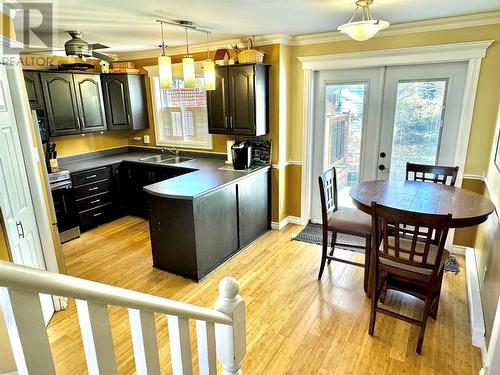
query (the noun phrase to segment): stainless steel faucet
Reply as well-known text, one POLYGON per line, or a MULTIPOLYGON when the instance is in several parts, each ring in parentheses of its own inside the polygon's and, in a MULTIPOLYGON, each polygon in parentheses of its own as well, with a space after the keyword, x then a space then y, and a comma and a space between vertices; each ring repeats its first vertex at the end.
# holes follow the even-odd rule
POLYGON ((179 154, 179 150, 175 148, 166 148, 162 147, 161 149, 161 153, 166 153, 164 152, 168 151, 173 154, 177 156, 178 158, 179 154))

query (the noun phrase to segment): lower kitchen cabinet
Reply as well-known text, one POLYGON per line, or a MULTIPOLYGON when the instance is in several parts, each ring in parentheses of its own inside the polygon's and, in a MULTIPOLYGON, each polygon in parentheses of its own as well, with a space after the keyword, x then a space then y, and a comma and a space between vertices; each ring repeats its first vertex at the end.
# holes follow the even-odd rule
POLYGON ((160 269, 198 281, 202 279, 228 259, 265 232, 270 229, 270 173, 268 168, 260 171, 229 185, 220 188, 204 195, 190 199, 169 198, 148 194, 148 205, 153 259, 153 265, 160 269))

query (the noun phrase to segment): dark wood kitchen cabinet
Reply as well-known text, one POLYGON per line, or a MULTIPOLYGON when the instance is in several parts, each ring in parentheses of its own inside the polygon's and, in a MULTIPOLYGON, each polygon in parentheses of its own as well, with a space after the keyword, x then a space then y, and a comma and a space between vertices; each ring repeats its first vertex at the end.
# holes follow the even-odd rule
POLYGON ((212 91, 207 91, 207 101, 209 133, 214 134, 224 134, 257 136, 267 134, 269 130, 269 110, 268 106, 269 96, 269 65, 261 64, 242 64, 216 67, 216 89, 212 91))
POLYGON ((64 73, 42 72, 40 76, 44 99, 46 106, 48 120, 51 136, 58 136, 101 131, 106 130, 106 123, 100 83, 100 78, 98 74, 78 74, 64 73))
POLYGON ((24 71, 24 79, 28 98, 31 110, 41 110, 45 113, 45 103, 43 98, 43 94, 40 79, 40 73, 35 71, 24 71))
POLYGON ((120 74, 107 74, 101 76, 104 94, 104 98, 108 127, 111 130, 138 130, 149 128, 145 91, 144 80, 143 75, 120 74))

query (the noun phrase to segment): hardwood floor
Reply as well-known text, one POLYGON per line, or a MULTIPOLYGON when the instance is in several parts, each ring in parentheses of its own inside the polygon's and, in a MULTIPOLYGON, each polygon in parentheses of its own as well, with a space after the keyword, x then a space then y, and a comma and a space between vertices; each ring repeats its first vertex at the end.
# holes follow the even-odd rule
MULTIPOLYGON (((374 337, 367 335, 370 303, 363 293, 363 274, 360 268, 334 262, 325 271, 321 282, 316 279, 319 265, 320 246, 289 240, 302 228, 291 224, 281 231, 270 231, 209 276, 199 284, 152 268, 148 225, 146 221, 135 217, 126 217, 84 233, 81 238, 63 245, 69 274, 80 277, 212 308, 217 296, 217 284, 223 276, 232 275, 241 282, 241 293, 246 301, 247 325, 247 355, 243 364, 243 373, 251 374, 478 374, 481 364, 480 351, 470 345, 464 263, 464 259, 459 257, 462 271, 457 274, 445 273, 441 304, 437 321, 429 321, 421 356, 415 353, 418 332, 415 326, 378 314, 374 337)), ((86 368, 74 301, 70 301, 68 309, 55 314, 48 329, 57 371, 61 374, 85 374, 86 368)), ((123 308, 109 307, 117 360, 120 374, 135 373, 127 311, 123 308)), ((389 291, 386 304, 403 313, 419 316, 423 304, 416 299, 389 291)), ((166 317, 158 315, 156 321, 162 371, 169 374, 170 366, 166 317)), ((352 257, 352 253, 339 251, 343 256, 352 257)), ((195 348, 194 335, 191 342, 195 348)))

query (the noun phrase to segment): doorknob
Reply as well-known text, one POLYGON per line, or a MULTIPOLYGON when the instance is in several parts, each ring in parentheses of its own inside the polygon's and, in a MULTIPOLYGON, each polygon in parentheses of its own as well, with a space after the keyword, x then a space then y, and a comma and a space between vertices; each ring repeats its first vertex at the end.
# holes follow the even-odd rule
POLYGON ((18 234, 19 239, 25 238, 24 237, 24 229, 21 221, 16 221, 16 226, 18 234))

